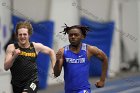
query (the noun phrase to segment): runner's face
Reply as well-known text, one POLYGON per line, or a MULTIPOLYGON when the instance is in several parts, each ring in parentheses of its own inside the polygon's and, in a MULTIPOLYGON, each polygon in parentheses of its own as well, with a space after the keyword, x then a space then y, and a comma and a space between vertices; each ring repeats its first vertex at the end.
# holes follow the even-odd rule
POLYGON ((22 45, 27 45, 25 44, 29 43, 29 37, 30 37, 28 33, 28 29, 26 28, 21 28, 17 30, 19 31, 18 32, 17 36, 18 42, 22 45))
POLYGON ((80 30, 81 29, 74 28, 70 30, 69 30, 68 34, 69 42, 72 44, 70 45, 78 46, 80 44, 82 39, 83 39, 83 36, 80 30))

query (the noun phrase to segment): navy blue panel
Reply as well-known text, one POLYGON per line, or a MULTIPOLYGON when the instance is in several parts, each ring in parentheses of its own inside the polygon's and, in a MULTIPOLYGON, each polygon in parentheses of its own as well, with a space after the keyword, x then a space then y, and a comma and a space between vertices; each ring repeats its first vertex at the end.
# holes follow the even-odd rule
MULTIPOLYGON (((114 28, 114 22, 101 23, 89 20, 85 18, 81 18, 81 25, 89 26, 91 31, 89 32, 88 32, 87 36, 83 42, 84 42, 91 45, 96 46, 105 52, 109 59, 110 55, 110 53, 112 41, 113 32, 114 28)), ((90 76, 100 76, 101 74, 101 64, 100 60, 94 57, 91 58, 90 72, 89 70, 90 76)))

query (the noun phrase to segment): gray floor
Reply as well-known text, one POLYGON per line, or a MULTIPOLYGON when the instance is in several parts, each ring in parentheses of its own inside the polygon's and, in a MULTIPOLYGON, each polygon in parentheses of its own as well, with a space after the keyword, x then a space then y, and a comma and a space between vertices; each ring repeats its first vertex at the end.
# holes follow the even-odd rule
MULTIPOLYGON (((140 72, 121 72, 123 73, 119 73, 115 78, 107 78, 107 82, 106 80, 107 84, 109 84, 111 86, 113 85, 116 84, 117 84, 118 80, 121 84, 121 80, 124 80, 122 79, 134 76, 140 76, 140 72), (113 84, 111 85, 112 84, 110 82, 115 82, 117 83, 112 83, 113 84)), ((39 90, 39 92, 37 93, 64 93, 63 85, 64 86, 63 84, 58 84, 60 85, 53 85, 49 86, 44 90, 39 90)), ((97 78, 93 77, 95 78, 90 78, 89 82, 90 80, 90 84, 91 82, 94 87, 94 83, 99 79, 97 78)), ((92 88, 92 90, 96 90, 98 89, 92 88)), ((112 93, 114 92, 110 92, 108 93, 112 93)), ((104 90, 106 88, 105 86, 104 90)), ((94 93, 93 91, 92 93, 94 93)))

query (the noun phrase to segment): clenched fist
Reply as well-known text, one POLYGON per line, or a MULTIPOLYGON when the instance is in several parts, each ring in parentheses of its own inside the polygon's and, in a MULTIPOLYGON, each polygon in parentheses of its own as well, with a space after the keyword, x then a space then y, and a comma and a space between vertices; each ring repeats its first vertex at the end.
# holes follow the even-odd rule
POLYGON ((16 58, 20 53, 21 52, 20 49, 15 49, 13 52, 13 56, 16 58))
POLYGON ((56 59, 58 60, 64 57, 63 56, 63 55, 61 51, 59 50, 56 55, 56 59))
POLYGON ((100 88, 104 87, 104 82, 103 81, 100 81, 96 82, 95 86, 98 88, 100 88))

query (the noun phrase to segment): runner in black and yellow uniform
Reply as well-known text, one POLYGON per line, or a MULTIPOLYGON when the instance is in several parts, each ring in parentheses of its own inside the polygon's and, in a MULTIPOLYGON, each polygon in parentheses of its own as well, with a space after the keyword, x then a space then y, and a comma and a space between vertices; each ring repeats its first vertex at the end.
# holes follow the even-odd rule
POLYGON ((6 51, 6 55, 5 59, 4 68, 5 70, 9 70, 10 69, 12 77, 11 83, 13 88, 13 92, 16 93, 37 93, 38 81, 38 79, 37 66, 35 61, 39 52, 46 53, 44 54, 49 54, 52 62, 52 66, 54 66, 56 59, 54 51, 48 47, 43 45, 44 44, 32 42, 29 42, 29 38, 32 33, 32 27, 30 23, 26 21, 24 22, 19 22, 16 27, 16 33, 18 41, 17 43, 13 44, 9 44, 6 51))

